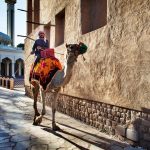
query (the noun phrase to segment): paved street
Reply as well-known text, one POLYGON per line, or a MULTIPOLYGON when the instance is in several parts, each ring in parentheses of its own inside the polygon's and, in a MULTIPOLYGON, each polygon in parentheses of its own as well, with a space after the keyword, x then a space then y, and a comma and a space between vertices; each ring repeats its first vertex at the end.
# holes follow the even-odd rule
MULTIPOLYGON (((47 113, 40 126, 33 126, 32 123, 33 114, 33 109, 32 105, 33 100, 25 96, 23 90, 16 89, 14 91, 2 88, 0 88, 0 150, 81 150, 104 150, 102 149, 109 150, 122 150, 128 145, 120 141, 115 140, 114 137, 106 135, 93 128, 78 121, 70 117, 60 113, 56 112, 56 119, 59 126, 62 130, 58 132, 52 131, 51 126, 51 109, 47 107, 47 113)), ((38 106, 41 107, 40 103, 38 103, 38 106)))

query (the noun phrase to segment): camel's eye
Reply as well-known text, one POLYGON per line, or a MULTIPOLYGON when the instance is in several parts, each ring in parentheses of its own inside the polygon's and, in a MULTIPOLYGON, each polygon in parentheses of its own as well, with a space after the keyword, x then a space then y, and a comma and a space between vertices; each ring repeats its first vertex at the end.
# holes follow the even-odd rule
POLYGON ((73 47, 71 44, 70 46, 71 50, 73 47))

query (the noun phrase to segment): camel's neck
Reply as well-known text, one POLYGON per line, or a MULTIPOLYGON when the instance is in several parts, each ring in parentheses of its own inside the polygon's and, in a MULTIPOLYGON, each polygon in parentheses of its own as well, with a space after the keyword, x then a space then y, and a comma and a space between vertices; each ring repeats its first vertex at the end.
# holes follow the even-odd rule
POLYGON ((76 60, 76 58, 73 54, 72 56, 68 56, 68 58, 67 58, 65 63, 64 66, 63 70, 61 70, 57 71, 54 77, 49 84, 48 83, 47 89, 53 89, 58 88, 64 86, 70 81, 72 74, 72 70, 76 60))
POLYGON ((66 61, 63 69, 64 73, 64 81, 63 85, 65 85, 69 82, 72 75, 72 73, 73 67, 76 61, 76 58, 72 59, 74 58, 70 59, 68 58, 66 61))

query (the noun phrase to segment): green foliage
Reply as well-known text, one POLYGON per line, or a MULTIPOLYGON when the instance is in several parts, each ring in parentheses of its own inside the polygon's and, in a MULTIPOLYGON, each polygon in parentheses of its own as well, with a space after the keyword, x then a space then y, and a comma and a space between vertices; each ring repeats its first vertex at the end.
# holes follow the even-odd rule
POLYGON ((21 43, 16 46, 19 48, 20 48, 24 49, 24 45, 25 44, 21 43))

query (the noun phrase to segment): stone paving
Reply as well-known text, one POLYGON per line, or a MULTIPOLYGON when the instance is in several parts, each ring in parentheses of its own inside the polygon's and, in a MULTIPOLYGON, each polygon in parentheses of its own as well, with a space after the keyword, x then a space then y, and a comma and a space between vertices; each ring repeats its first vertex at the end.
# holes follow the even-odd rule
MULTIPOLYGON (((32 126, 33 113, 34 115, 32 104, 33 106, 33 100, 29 98, 24 95, 24 90, 17 89, 13 91, 6 89, 0 87, 0 150, 121 150, 129 148, 129 144, 120 141, 114 137, 102 133, 97 130, 74 119, 58 112, 56 113, 56 117, 57 123, 62 130, 56 132, 52 131, 51 126, 51 108, 47 107, 46 106, 47 112, 40 126, 32 126)), ((41 111, 41 105, 39 102, 38 105, 41 111)))

